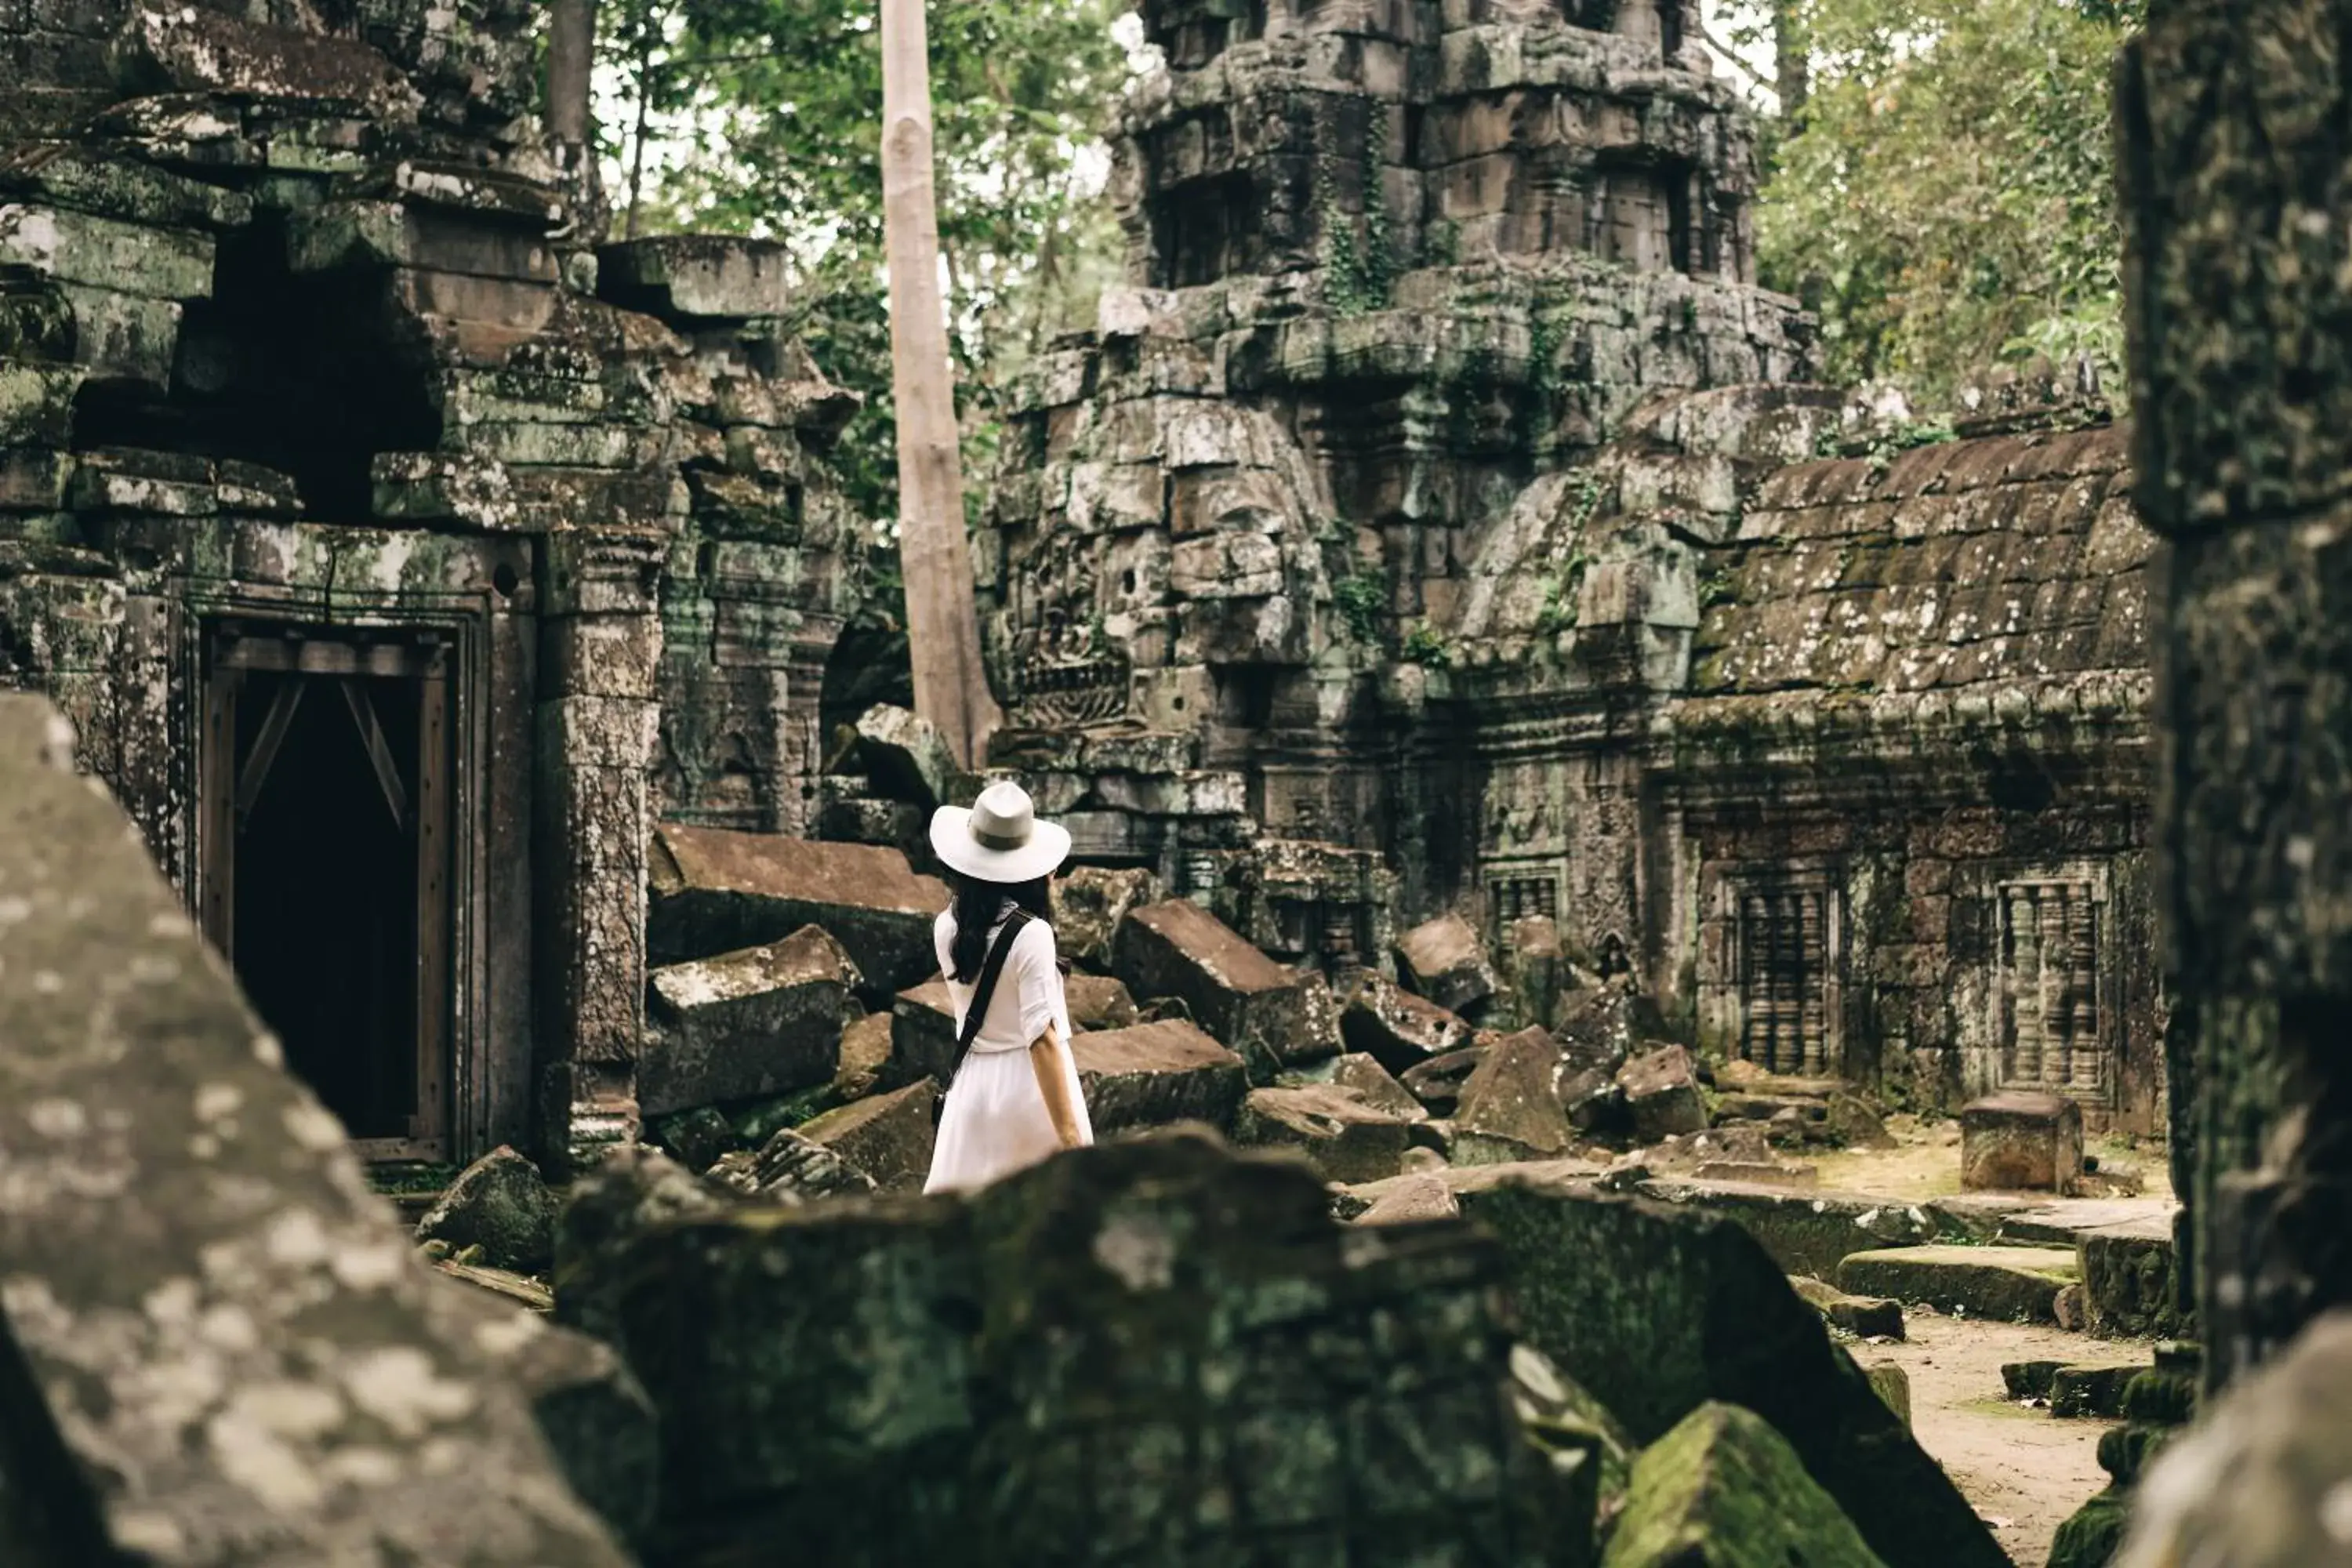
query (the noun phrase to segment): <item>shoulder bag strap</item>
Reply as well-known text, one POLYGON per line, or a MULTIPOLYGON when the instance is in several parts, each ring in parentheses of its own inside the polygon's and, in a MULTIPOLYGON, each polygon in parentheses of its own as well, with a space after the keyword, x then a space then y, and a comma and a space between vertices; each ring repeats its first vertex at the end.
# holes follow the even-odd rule
POLYGON ((985 959, 958 1037, 955 1053, 943 1079, 943 1087, 951 1087, 985 1019, 993 994, 1016 936, 1033 917, 1015 907, 1009 913, 985 959))

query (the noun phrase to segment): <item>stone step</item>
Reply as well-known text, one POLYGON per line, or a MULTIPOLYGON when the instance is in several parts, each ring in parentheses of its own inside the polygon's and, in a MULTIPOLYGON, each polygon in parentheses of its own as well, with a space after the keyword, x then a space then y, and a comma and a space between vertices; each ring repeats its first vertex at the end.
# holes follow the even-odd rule
POLYGON ((2053 1301, 2060 1289, 2079 1281, 2079 1269, 2073 1251, 2052 1248, 1938 1245, 1891 1248, 1852 1254, 1838 1266, 1835 1283, 1850 1295, 1884 1297, 1934 1308, 1951 1314, 2017 1321, 2056 1322, 2053 1301))

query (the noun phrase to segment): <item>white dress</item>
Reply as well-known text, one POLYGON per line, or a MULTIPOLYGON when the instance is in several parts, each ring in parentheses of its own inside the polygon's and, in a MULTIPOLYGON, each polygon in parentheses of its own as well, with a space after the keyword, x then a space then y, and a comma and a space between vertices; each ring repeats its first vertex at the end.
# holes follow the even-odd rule
MULTIPOLYGON (((1091 1144, 1094 1136, 1068 1044, 1072 1035, 1051 927, 1034 920, 1017 933, 979 1032, 946 1097, 925 1192, 978 1187, 1057 1152, 1061 1145, 1037 1084, 1028 1048, 1052 1024, 1065 1047, 1059 1053, 1082 1142, 1091 1144)), ((956 930, 952 911, 945 911, 935 923, 935 947, 961 1030, 976 988, 952 978, 951 943, 956 930)))

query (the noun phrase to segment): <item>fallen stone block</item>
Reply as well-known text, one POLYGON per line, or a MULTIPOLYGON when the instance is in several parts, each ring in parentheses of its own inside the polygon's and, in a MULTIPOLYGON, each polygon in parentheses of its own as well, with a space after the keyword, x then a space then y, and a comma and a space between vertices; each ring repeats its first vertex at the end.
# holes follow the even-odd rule
POLYGON ((884 1081, 892 1063, 895 1021, 892 1012, 868 1013, 847 1026, 843 1033, 836 1072, 832 1086, 835 1096, 845 1103, 898 1086, 884 1081))
POLYGON ((1137 1128, 1197 1122, 1222 1129, 1231 1124, 1248 1087, 1242 1058, 1190 1024, 1169 1021, 1140 1025, 1129 1029, 1077 1035, 1072 1049, 1092 1122, 1098 1135, 1137 1128))
POLYGON ((2061 1525, 2054 1535, 2045 1568, 2108 1568, 2118 1562, 2129 1514, 2129 1497, 2114 1486, 2095 1494, 2061 1525))
POLYGON ((1328 1086, 1254 1089, 1245 1098, 1235 1123, 1235 1142, 1244 1147, 1285 1148, 1304 1152, 1328 1181, 1349 1184, 1375 1181, 1399 1174, 1407 1145, 1407 1127, 1402 1120, 1370 1106, 1355 1096, 1328 1086))
POLYGON ((2142 1364, 2115 1365, 2062 1365, 2053 1374, 2049 1397, 2052 1416, 2061 1418, 2118 1418, 2123 1413, 2124 1392, 2132 1378, 2147 1369, 2142 1364))
POLYGON ((894 1000, 891 1014, 891 1061, 882 1076, 884 1087, 896 1088, 921 1078, 943 1079, 954 1058, 958 1026, 952 999, 943 978, 935 978, 899 993, 894 1000))
POLYGON ((1601 1561, 1609 1568, 1886 1568, 1833 1498, 1819 1486, 1785 1437, 1758 1415, 1728 1404, 1709 1403, 1702 1405, 1634 1460, 1627 1499, 1601 1561))
MULTIPOLYGON (((0 1314, 0 1357, 9 1368, 0 1552, 10 1563, 550 1563, 570 1568, 621 1568, 630 1559, 565 1482, 509 1370, 473 1339, 457 1289, 415 1262, 412 1242, 374 1194, 338 1120, 281 1066, 278 1046, 145 853, 131 821, 75 763, 72 729, 41 698, 0 694, 0 1131, 11 1194, 0 1210, 0 1250, 9 1279, 0 1314)), ((1501 1398, 1500 1349, 1486 1374, 1501 1398)))
POLYGON ((879 1191, 889 1192, 919 1191, 929 1172, 933 1148, 939 1089, 926 1078, 904 1089, 856 1102, 821 1115, 796 1130, 800 1138, 830 1151, 869 1178, 879 1191))
POLYGON ((1700 1182, 1730 1183, 1808 1189, 1817 1187, 1819 1181, 1818 1168, 1813 1165, 1776 1162, 1706 1161, 1695 1167, 1694 1177, 1700 1182))
POLYGON ((1696 1067, 1686 1048, 1669 1045, 1627 1062, 1617 1075, 1633 1126, 1634 1136, 1644 1143, 1655 1142, 1671 1134, 1690 1134, 1704 1131, 1708 1126, 1708 1115, 1696 1076, 1696 1067))
POLYGON ((914 873, 899 850, 872 846, 799 840, 780 836, 694 827, 672 823, 658 827, 649 856, 647 941, 652 963, 666 965, 768 944, 814 923, 838 941, 877 1000, 917 984, 938 970, 932 927, 950 900, 942 882, 914 873))
POLYGON ((1561 1090, 1562 1106, 1571 1127, 1578 1132, 1595 1138, 1613 1138, 1630 1134, 1633 1126, 1623 1090, 1613 1076, 1613 1069, 1595 1066, 1585 1068, 1570 1079, 1561 1090))
POLYGON ((1483 1041, 1429 1059, 1403 1072, 1401 1080, 1434 1118, 1450 1118, 1458 1107, 1460 1092, 1490 1049, 1494 1036, 1483 1041))
POLYGON ((2000 1370, 2007 1396, 2013 1400, 2049 1399, 2057 1372, 2063 1363, 2051 1360, 2031 1360, 2022 1362, 2003 1363, 2000 1370))
POLYGON ((1572 1447, 1582 1452, 1594 1482, 1593 1518, 1605 1531, 1622 1510, 1631 1479, 1634 1446, 1622 1426, 1610 1411, 1534 1346, 1523 1342, 1513 1345, 1510 1359, 1513 1402, 1521 1424, 1545 1447, 1555 1450, 1572 1447))
POLYGON ((1402 1076, 1421 1064, 1468 1046, 1474 1037, 1473 1027, 1455 1015, 1404 989, 1373 971, 1366 970, 1350 978, 1340 999, 1340 1029, 1347 1050, 1371 1055, 1388 1071, 1402 1076))
POLYGON ((1072 1029, 1081 1032, 1116 1030, 1133 1026, 1141 1020, 1139 1009, 1124 984, 1110 976, 1074 973, 1066 978, 1065 992, 1072 1029))
POLYGON ((653 1119, 647 1125, 648 1141, 675 1158, 684 1168, 698 1173, 709 1170, 722 1156, 740 1148, 740 1138, 732 1122, 714 1107, 704 1106, 653 1119))
POLYGON ((794 1205, 826 1198, 865 1195, 878 1190, 876 1178, 843 1157, 834 1147, 814 1141, 798 1130, 787 1129, 777 1131, 753 1158, 748 1171, 747 1191, 753 1195, 794 1205))
POLYGON ((777 242, 717 235, 679 235, 612 242, 598 247, 597 289, 604 297, 667 319, 746 320, 782 316, 792 307, 791 268, 784 247, 777 242))
POLYGON ((1530 916, 1513 921, 1506 932, 1505 952, 1506 967, 1520 1016, 1529 1023, 1549 1026, 1557 1016, 1563 993, 1570 984, 1570 965, 1556 921, 1546 916, 1530 916))
POLYGON ((1050 907, 1059 952, 1075 964, 1096 970, 1108 970, 1115 963, 1117 932, 1129 912, 1157 901, 1157 880, 1150 871, 1139 868, 1116 869, 1077 866, 1052 884, 1050 907))
POLYGON ((1912 1405, 1910 1381, 1906 1369, 1893 1363, 1864 1367, 1864 1372, 1874 1390, 1908 1429, 1912 1424, 1912 1405))
POLYGON ((2083 1232, 2075 1247, 2083 1283, 2087 1332, 2103 1339, 2166 1338, 2187 1327, 2182 1314, 2172 1225, 2168 1217, 2154 1216, 2083 1232))
POLYGON ((1822 1280, 1806 1276, 1791 1276, 1790 1286, 1832 1326, 1864 1338, 1884 1338, 1900 1341, 1905 1338, 1902 1310, 1899 1302, 1885 1299, 1851 1296, 1822 1280))
POLYGON ((1580 1068, 1596 1068, 1612 1076, 1633 1056, 1637 1042, 1634 999, 1615 986, 1598 985, 1571 993, 1562 1000, 1554 1033, 1564 1056, 1580 1068))
POLYGON ((1824 1117, 1832 1139, 1844 1147, 1885 1151, 1899 1146, 1874 1109, 1853 1094, 1841 1092, 1829 1098, 1824 1117))
POLYGON ((908 803, 927 811, 942 805, 967 804, 978 792, 978 783, 959 766, 946 739, 930 723, 906 709, 886 704, 868 709, 856 722, 857 763, 878 795, 908 803))
POLYGON ((616 1146, 571 1184, 558 1219, 551 1281, 556 1295, 555 1321, 609 1341, 612 1325, 597 1315, 593 1304, 602 1300, 595 1272, 619 1256, 637 1235, 684 1217, 724 1211, 733 1202, 726 1193, 691 1173, 658 1150, 635 1143, 616 1146))
POLYGON ((1576 1187, 1507 1181, 1484 1190, 1456 1189, 1466 1218, 1485 1225, 1502 1247, 1523 1335, 1614 1413, 1635 1442, 1653 1444, 1707 1401, 1739 1405, 1762 1415, 1789 1441, 1815 1481, 1837 1501, 1880 1559, 1909 1568, 2005 1568, 2009 1559, 1942 1470, 1916 1443, 1755 1239, 1727 1219, 1576 1187))
POLYGON ((1354 1223, 1370 1226, 1414 1223, 1431 1220, 1459 1218, 1460 1204, 1444 1178, 1432 1174, 1397 1176, 1379 1198, 1373 1199, 1354 1218, 1354 1223))
POLYGON ((1353 1094, 1369 1106, 1409 1123, 1424 1122, 1430 1114, 1418 1100, 1370 1054, 1349 1053, 1335 1059, 1328 1081, 1335 1087, 1353 1094))
POLYGON ((479 1245, 486 1261, 493 1267, 528 1275, 544 1274, 552 1264, 559 1203, 534 1163, 510 1147, 502 1146, 465 1169, 418 1222, 414 1232, 416 1242, 446 1241, 455 1251, 479 1245))
POLYGON ((1965 1189, 2070 1191, 2082 1173, 2082 1110, 2074 1101, 2045 1094, 2012 1090, 1969 1102, 1960 1112, 1962 1137, 1962 1184, 1965 1189))
POLYGON ((1399 938, 1395 949, 1401 973, 1415 993, 1440 1006, 1459 1015, 1482 1005, 1502 988, 1475 929, 1460 915, 1447 914, 1417 926, 1399 938))
POLYGON ((1269 1082, 1284 1068, 1326 1060, 1340 1051, 1336 1008, 1323 979, 1280 966, 1199 906, 1179 899, 1131 910, 1118 928, 1116 964, 1118 974, 1138 998, 1174 997, 1183 1002, 1196 1023, 1243 1057, 1255 1081, 1269 1082))
POLYGON ((637 1096, 642 1113, 650 1116, 722 1102, 777 1095, 831 1083, 838 1072, 843 1035, 859 973, 845 950, 828 932, 812 926, 764 946, 657 969, 648 978, 660 1033, 641 1054, 637 1066, 637 1096))
POLYGON ((2073 1252, 2044 1248, 1987 1247, 1926 1246, 1858 1252, 1843 1260, 1836 1272, 1836 1284, 1850 1294, 1879 1296, 1932 1307, 1946 1313, 2010 1321, 2055 1322, 2053 1300, 2061 1289, 2075 1282, 2077 1266, 2073 1252))
POLYGON ((1548 1031, 1532 1028, 1495 1040, 1464 1085, 1451 1117, 1454 1132, 1449 1155, 1457 1164, 1502 1163, 1561 1156, 1570 1151, 1575 1141, 1563 1100, 1564 1079, 1570 1071, 1548 1031))

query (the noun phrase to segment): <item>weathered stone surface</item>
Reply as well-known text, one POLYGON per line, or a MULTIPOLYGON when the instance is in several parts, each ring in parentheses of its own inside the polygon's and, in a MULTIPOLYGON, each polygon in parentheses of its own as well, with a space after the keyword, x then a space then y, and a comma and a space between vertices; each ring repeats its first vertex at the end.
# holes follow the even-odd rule
POLYGON ((1908 1429, 1912 1424, 1912 1403, 1909 1376, 1905 1369, 1893 1363, 1864 1367, 1864 1372, 1873 1388, 1908 1429))
POLYGON ((952 750, 935 728, 910 710, 891 705, 877 705, 858 717, 856 729, 859 765, 883 796, 913 804, 927 811, 940 805, 965 804, 978 793, 975 782, 957 765, 952 750))
POLYGON ((535 1164, 513 1149, 502 1146, 466 1169, 419 1221, 414 1235, 419 1243, 441 1239, 457 1250, 479 1245, 489 1265, 527 1274, 542 1274, 551 1266, 559 1205, 535 1164))
POLYGON ((1198 905, 1180 899, 1133 910, 1121 921, 1116 941, 1118 975, 1140 1000, 1174 996, 1188 1006, 1194 1021, 1248 1061, 1254 1079, 1268 1080, 1283 1068, 1327 1059, 1339 1051, 1337 1018, 1323 980, 1279 966, 1198 905))
POLYGON ((1370 1055, 1391 1072, 1402 1076, 1424 1061, 1465 1047, 1474 1034, 1469 1025, 1436 1005, 1404 989, 1373 971, 1365 970, 1351 977, 1341 995, 1340 1028, 1347 1050, 1370 1055))
POLYGON ((1825 1118, 1832 1140, 1847 1147, 1884 1151, 1898 1147, 1897 1142, 1888 1131, 1875 1110, 1855 1095, 1841 1092, 1829 1097, 1825 1118))
POLYGON ((2082 1173, 2082 1115, 2076 1103, 2057 1096, 2013 1091, 1985 1097, 1964 1107, 1960 1114, 1962 1135, 1962 1185, 1969 1189, 2071 1191, 2082 1173))
POLYGON ((23 983, 0 985, 0 1145, 7 1148, 11 1199, 0 1211, 0 1253, 9 1260, 0 1325, 24 1387, 0 1417, 12 1473, 0 1499, 10 1560, 47 1567, 135 1558, 164 1564, 304 1564, 393 1556, 478 1568, 528 1562, 619 1567, 625 1555, 562 1481, 521 1393, 468 1332, 451 1288, 418 1266, 385 1204, 373 1195, 335 1119, 279 1068, 278 1053, 106 795, 72 772, 73 733, 38 698, 0 694, 0 966, 23 983), (20 1501, 24 1486, 38 1487, 37 1518, 20 1501), (363 1450, 372 1462, 349 1468, 338 1457, 363 1450))
POLYGON ((834 1090, 843 1101, 859 1099, 891 1086, 882 1081, 891 1069, 894 1048, 895 1016, 892 1012, 869 1013, 844 1029, 834 1090))
MULTIPOLYGON (((1592 1513, 1604 1531, 1621 1512, 1630 1483, 1634 1445, 1615 1415, 1533 1346, 1520 1342, 1512 1347, 1510 1358, 1513 1401, 1523 1426, 1544 1446, 1554 1450, 1570 1447, 1583 1455, 1594 1491, 1592 1513)), ((1564 1549, 1572 1558, 1580 1542, 1565 1542, 1564 1549)))
POLYGON ((1398 1176, 1378 1198, 1372 1200, 1351 1223, 1370 1226, 1416 1223, 1432 1220, 1459 1218, 1460 1204, 1449 1185, 1436 1174, 1407 1174, 1398 1176))
POLYGON ((1622 1419, 1634 1441, 1653 1444, 1708 1400, 1740 1405, 1770 1421, 1885 1563, 2000 1568, 2008 1559, 1939 1468, 1916 1444, 1757 1242, 1730 1222, 1633 1199, 1508 1182, 1461 1194, 1465 1217, 1486 1225, 1501 1242, 1524 1335, 1622 1419))
POLYGON ((933 1081, 926 1078, 898 1090, 860 1100, 821 1115, 797 1129, 798 1136, 830 1151, 872 1180, 877 1189, 887 1192, 919 1191, 929 1171, 932 1153, 939 1092, 933 1081))
POLYGON ((1669 1135, 1696 1133, 1707 1128, 1708 1116, 1694 1063, 1686 1048, 1670 1045, 1628 1061, 1617 1075, 1637 1139, 1643 1142, 1654 1142, 1669 1135))
POLYGON ((1240 1561, 1322 1540, 1370 1564, 1405 1563, 1468 1549, 1498 1564, 1548 1564, 1572 1527, 1506 1405, 1507 1339, 1493 1310, 1494 1254, 1464 1226, 1338 1227, 1319 1183, 1290 1163, 1237 1159, 1200 1139, 1154 1138, 1082 1150, 971 1196, 719 1217, 646 1236, 611 1274, 622 1349, 663 1414, 666 1442, 665 1539, 680 1553, 764 1549, 787 1537, 817 1560, 847 1563, 1026 1561, 1108 1563, 1155 1550, 1176 1518, 1212 1561, 1240 1561), (1381 1431, 1417 1458, 1365 1485, 1349 1431, 1381 1431), (1249 1415, 1188 1402, 1203 1383, 1254 1390, 1249 1415), (1048 1501, 1086 1495, 1117 1505, 1073 1510, 1048 1501))
POLYGON ((1457 1164, 1498 1163, 1558 1157, 1569 1152, 1574 1142, 1563 1096, 1570 1069, 1549 1034, 1538 1026, 1495 1040, 1463 1086, 1451 1118, 1454 1130, 1451 1156, 1457 1164))
POLYGON ((636 1236, 676 1220, 725 1210, 732 1201, 722 1190, 702 1181, 656 1149, 637 1144, 623 1144, 606 1152, 598 1163, 572 1182, 558 1221, 551 1281, 557 1295, 556 1321, 609 1341, 613 1325, 598 1311, 596 1272, 619 1255, 636 1236))
POLYGON ((1111 976, 1073 973, 1065 979, 1065 994, 1073 1030, 1083 1032, 1113 1030, 1131 1027, 1140 1021, 1138 1007, 1124 984, 1111 976))
POLYGON ((2341 1417, 2352 1382, 2352 1316, 2338 1310, 2317 1319, 2285 1354, 2206 1408, 2198 1425, 2170 1442, 2143 1478, 2117 1568, 2145 1568, 2209 1560, 2252 1568, 2339 1568, 2352 1558, 2338 1522, 2343 1486, 2352 1476, 2352 1432, 2341 1417))
POLYGON ((1828 1279, 1834 1276, 1842 1260, 1859 1250, 1913 1246, 1941 1239, 1959 1239, 1960 1233, 1946 1226, 1929 1205, 1895 1203, 1864 1194, 1810 1189, 1784 1190, 1761 1184, 1682 1179, 1669 1176, 1642 1181, 1637 1189, 1643 1197, 1714 1215, 1739 1224, 1788 1273, 1828 1279))
POLYGON ((1356 1096, 1328 1086, 1255 1089, 1246 1096, 1234 1125, 1236 1142, 1244 1146, 1293 1149, 1305 1153, 1328 1181, 1349 1184, 1374 1181, 1399 1174, 1407 1144, 1407 1125, 1402 1119, 1369 1105, 1356 1096))
POLYGON ((1852 1296, 1816 1278, 1791 1276, 1790 1286, 1832 1326, 1861 1337, 1901 1340, 1905 1337, 1902 1310, 1899 1302, 1882 1298, 1852 1296))
POLYGON ((2099 1337, 2116 1339, 2168 1338, 2181 1331, 2186 1323, 2179 1306, 2184 1294, 2178 1276, 2173 1226, 2168 1219, 2151 1219, 2085 1231, 2076 1243, 2089 1332, 2099 1337))
POLYGON ((1760 1416, 1734 1405, 1711 1402, 1697 1408, 1634 1461, 1627 1500, 1602 1561, 1603 1568, 1780 1568, 1799 1563, 1816 1568, 1885 1568, 1832 1499, 1815 1483, 1786 1439, 1760 1416))
POLYGON ((2048 1248, 1927 1246, 1859 1252, 1848 1257, 1837 1267, 1836 1284, 1844 1291, 1932 1306, 1948 1313, 2014 1321, 2055 1322, 2053 1300, 2061 1289, 2076 1281, 2077 1267, 2073 1253, 2048 1248))
POLYGON ((1591 986, 1570 994, 1560 1003, 1560 1019, 1554 1031, 1563 1053, 1579 1067, 1614 1075, 1633 1055, 1637 1046, 1634 1000, 1616 986, 1591 986))
POLYGON ((877 1191, 877 1180, 860 1166, 851 1164, 835 1148, 817 1142, 798 1130, 785 1129, 778 1131, 757 1153, 747 1173, 750 1194, 777 1202, 797 1205, 826 1198, 861 1195, 877 1191))
POLYGON ((1081 866, 1055 879, 1051 888, 1051 911, 1060 952, 1075 963, 1103 971, 1113 965, 1118 931, 1130 910, 1156 902, 1156 880, 1149 871, 1139 868, 1117 869, 1081 866))
POLYGON ((603 245, 597 251, 599 289, 608 296, 667 317, 735 320, 780 317, 790 308, 790 263, 782 243, 728 236, 666 236, 603 245))
POLYGON ((936 879, 914 874, 898 851, 866 846, 809 842, 772 835, 697 828, 671 822, 659 827, 650 866, 649 948, 657 963, 690 961, 772 942, 814 923, 842 944, 866 986, 891 994, 918 983, 938 968, 932 936, 934 921, 948 903, 947 889, 936 879))
POLYGON ((891 1059, 884 1081, 892 1087, 921 1078, 943 1079, 954 1058, 957 1037, 956 1013, 944 979, 937 977, 897 994, 891 1009, 891 1059))
POLYGON ((1410 1123, 1426 1121, 1430 1114, 1418 1100, 1368 1053, 1349 1053, 1335 1059, 1328 1080, 1333 1086, 1353 1094, 1373 1108, 1410 1123))
POLYGON ((1530 1024, 1549 1026, 1557 1016, 1563 991, 1572 983, 1571 967, 1562 943, 1557 921, 1547 916, 1528 916, 1511 922, 1505 934, 1504 952, 1505 969, 1521 1017, 1530 1024))
POLYGON ((1449 914, 1419 925, 1399 938, 1396 950, 1401 973, 1419 994, 1448 1011, 1462 1013, 1477 1007, 1501 989, 1501 983, 1475 929, 1463 917, 1449 914))
POLYGON ((2052 1416, 2059 1418, 2113 1418, 2121 1415, 2125 1386, 2145 1368, 2137 1364, 2061 1365, 2052 1375, 2049 1397, 2052 1416))
POLYGON ((705 1173, 724 1155, 740 1148, 740 1138, 734 1124, 714 1107, 706 1105, 656 1119, 648 1126, 649 1140, 690 1172, 705 1173))
POLYGON ((1461 1091, 1492 1047, 1493 1036, 1482 1042, 1431 1058, 1406 1070, 1400 1080, 1428 1110, 1433 1117, 1449 1118, 1457 1108, 1461 1091))
POLYGON ((1194 1121, 1223 1129, 1231 1123, 1248 1088, 1242 1058, 1196 1028, 1181 1022, 1163 1021, 1116 1031, 1078 1034, 1072 1050, 1093 1124, 1098 1135, 1136 1128, 1194 1121))
POLYGON ((768 945, 657 969, 649 977, 662 1031, 637 1063, 637 1101, 647 1115, 782 1093, 831 1082, 839 1070, 842 1037, 860 974, 841 944, 824 930, 810 925, 768 945))

